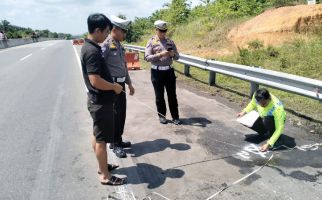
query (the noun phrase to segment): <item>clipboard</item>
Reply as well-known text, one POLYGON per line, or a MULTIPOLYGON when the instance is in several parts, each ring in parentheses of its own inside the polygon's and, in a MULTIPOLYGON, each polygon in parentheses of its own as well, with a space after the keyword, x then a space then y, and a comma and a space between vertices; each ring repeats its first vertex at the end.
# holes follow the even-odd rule
POLYGON ((253 111, 250 112, 246 114, 242 117, 238 118, 237 121, 241 124, 250 128, 251 126, 252 128, 255 122, 256 122, 259 117, 259 113, 258 112, 253 110, 253 111))

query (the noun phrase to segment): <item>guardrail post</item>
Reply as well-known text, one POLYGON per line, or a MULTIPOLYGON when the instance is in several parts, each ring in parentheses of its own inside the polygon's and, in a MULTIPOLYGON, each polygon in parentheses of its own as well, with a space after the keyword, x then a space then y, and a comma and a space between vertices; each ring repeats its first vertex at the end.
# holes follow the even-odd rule
POLYGON ((255 92, 259 89, 259 85, 257 83, 251 82, 250 85, 250 96, 248 97, 252 98, 255 92))
POLYGON ((209 85, 215 85, 216 83, 216 72, 209 71, 209 85))
MULTIPOLYGON (((254 94, 259 88, 259 87, 258 83, 250 82, 250 93, 249 97, 252 98, 254 94)), ((252 67, 259 68, 260 68, 260 66, 254 66, 252 67)))
POLYGON ((185 64, 184 67, 184 75, 186 76, 190 76, 190 65, 185 64))

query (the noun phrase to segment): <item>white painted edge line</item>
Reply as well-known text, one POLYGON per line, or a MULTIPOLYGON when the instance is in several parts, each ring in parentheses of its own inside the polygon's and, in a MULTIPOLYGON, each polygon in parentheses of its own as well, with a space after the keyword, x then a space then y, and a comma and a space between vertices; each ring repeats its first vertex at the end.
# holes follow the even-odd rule
POLYGON ((20 61, 22 61, 30 57, 31 55, 32 57, 32 53, 30 54, 29 54, 26 56, 20 59, 20 61))
MULTIPOLYGON (((74 45, 73 47, 76 58, 79 68, 81 74, 82 76, 82 67, 81 63, 80 58, 74 45)), ((83 86, 87 94, 88 90, 86 87, 84 82, 83 81, 83 86)))

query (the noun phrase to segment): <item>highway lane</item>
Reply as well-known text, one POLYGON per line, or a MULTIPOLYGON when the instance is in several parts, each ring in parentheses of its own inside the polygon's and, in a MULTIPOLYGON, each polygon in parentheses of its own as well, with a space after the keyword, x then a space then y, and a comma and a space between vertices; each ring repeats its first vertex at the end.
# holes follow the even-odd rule
MULTIPOLYGON (((264 164, 272 153, 262 154, 255 149, 260 145, 244 138, 253 132, 235 122, 234 115, 241 108, 185 85, 183 81, 178 83, 178 95, 180 111, 184 124, 180 126, 159 124, 155 113, 154 96, 148 71, 143 70, 130 72, 136 91, 136 95, 128 98, 128 111, 125 138, 133 142, 133 148, 127 150, 128 158, 119 160, 109 152, 110 161, 122 165, 115 173, 127 176, 129 181, 127 185, 120 187, 101 186, 98 181, 96 161, 90 145, 92 126, 91 119, 86 108, 86 95, 77 55, 80 51, 80 46, 73 47, 70 41, 49 41, 0 50, 0 167, 0 199, 20 200, 59 199, 93 199, 104 200, 110 197, 116 199, 143 199, 148 196, 152 199, 206 199, 227 185, 245 176, 264 164)), ((227 200, 234 199, 256 199, 260 198, 281 199, 321 199, 322 170, 321 147, 310 151, 278 151, 268 166, 239 184, 228 189, 214 198, 227 200)), ((290 145, 295 144, 299 145, 312 144, 322 141, 317 135, 308 135, 306 131, 287 125, 284 138, 290 145)))
POLYGON ((0 118, 1 133, 0 138, 0 178, 0 199, 30 199, 34 200, 45 199, 101 199, 106 193, 106 188, 99 187, 95 171, 96 171, 95 158, 90 147, 91 134, 83 126, 90 124, 86 107, 86 98, 76 57, 70 41, 48 41, 0 51, 0 97, 1 101, 0 106, 1 113, 0 118))

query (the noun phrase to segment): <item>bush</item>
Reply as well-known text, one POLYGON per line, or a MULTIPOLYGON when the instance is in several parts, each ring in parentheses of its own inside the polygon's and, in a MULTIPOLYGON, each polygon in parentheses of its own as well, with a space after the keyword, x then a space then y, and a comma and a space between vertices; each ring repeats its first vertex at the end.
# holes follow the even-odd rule
POLYGON ((258 50, 264 47, 263 41, 261 41, 257 39, 255 40, 254 40, 248 43, 248 48, 251 50, 258 50))
POLYGON ((301 4, 306 4, 307 2, 307 0, 271 0, 272 5, 275 7, 291 6, 301 4))
POLYGON ((266 50, 268 55, 268 56, 273 57, 278 57, 279 55, 279 54, 278 50, 271 46, 268 46, 266 50))

